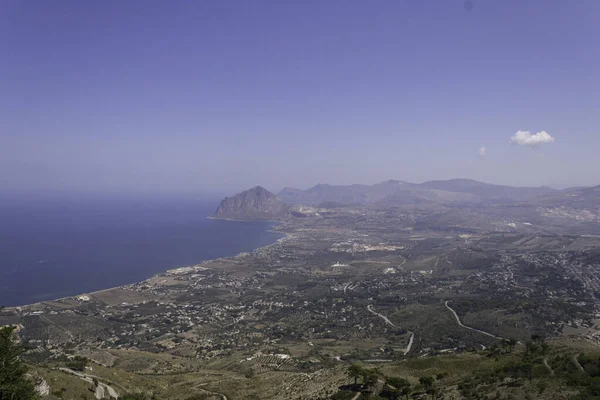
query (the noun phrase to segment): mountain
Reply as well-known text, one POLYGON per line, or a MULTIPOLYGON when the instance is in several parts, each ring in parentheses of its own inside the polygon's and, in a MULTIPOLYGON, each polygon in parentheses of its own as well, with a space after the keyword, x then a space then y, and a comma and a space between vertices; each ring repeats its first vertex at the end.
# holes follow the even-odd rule
POLYGON ((480 202, 506 202, 523 201, 558 191, 548 187, 515 187, 489 184, 467 179, 454 179, 442 181, 430 181, 418 184, 395 180, 391 180, 372 185, 359 185, 341 186, 320 184, 306 190, 301 190, 293 188, 285 188, 279 193, 279 197, 285 202, 293 204, 317 204, 325 202, 334 202, 344 204, 371 204, 386 205, 409 204, 470 204, 480 202))
POLYGON ((366 193, 369 187, 365 185, 360 185, 340 186, 324 184, 319 184, 307 190, 301 190, 293 188, 284 188, 278 195, 284 202, 294 204, 316 204, 326 202, 332 202, 346 204, 361 204, 366 202, 366 193))
POLYGON ((288 206, 279 200, 277 196, 260 186, 257 186, 253 188, 222 200, 215 213, 215 217, 222 218, 244 220, 262 220, 275 219, 285 215, 288 210, 288 206))
POLYGON ((275 219, 286 214, 291 204, 313 205, 327 203, 343 205, 355 204, 381 206, 412 205, 457 205, 480 204, 524 204, 550 206, 564 206, 578 208, 600 207, 600 186, 557 190, 546 186, 536 187, 518 187, 490 184, 468 179, 431 180, 420 184, 394 180, 390 180, 372 185, 339 185, 319 184, 305 190, 286 187, 277 196, 259 186, 223 200, 216 212, 216 217, 247 220, 264 219, 275 219))
POLYGON ((516 187, 490 184, 468 179, 453 179, 449 180, 442 180, 428 181, 418 185, 424 188, 442 190, 451 192, 466 193, 484 199, 524 200, 551 193, 558 191, 547 186, 538 187, 516 187))
POLYGON ((582 209, 595 208, 600 208, 600 184, 599 186, 570 188, 562 191, 557 191, 540 196, 536 199, 540 205, 557 207, 560 206, 582 209))

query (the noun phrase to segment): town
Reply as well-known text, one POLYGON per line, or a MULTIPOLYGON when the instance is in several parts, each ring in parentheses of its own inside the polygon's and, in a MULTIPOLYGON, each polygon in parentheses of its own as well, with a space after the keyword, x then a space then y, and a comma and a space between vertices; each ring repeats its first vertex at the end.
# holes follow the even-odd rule
POLYGON ((465 210, 451 210, 446 213, 452 225, 442 226, 439 214, 433 224, 429 211, 398 208, 378 209, 354 206, 327 208, 301 206, 295 210, 302 217, 288 217, 275 228, 283 237, 272 245, 251 252, 172 270, 135 284, 2 311, 4 321, 15 321, 28 358, 42 365, 57 365, 76 356, 84 357, 99 368, 128 368, 137 373, 158 374, 215 369, 243 377, 265 378, 275 371, 299 377, 305 393, 311 374, 334 373, 335 379, 321 379, 314 387, 325 392, 333 391, 345 380, 339 371, 348 363, 359 362, 381 365, 417 358, 486 351, 503 340, 525 341, 534 334, 551 340, 562 337, 593 344, 600 344, 597 268, 600 264, 600 237, 575 235, 540 227, 488 215, 474 220, 465 210), (129 358, 143 353, 149 361, 136 366, 129 358), (159 361, 165 354, 183 362, 174 364, 159 361))

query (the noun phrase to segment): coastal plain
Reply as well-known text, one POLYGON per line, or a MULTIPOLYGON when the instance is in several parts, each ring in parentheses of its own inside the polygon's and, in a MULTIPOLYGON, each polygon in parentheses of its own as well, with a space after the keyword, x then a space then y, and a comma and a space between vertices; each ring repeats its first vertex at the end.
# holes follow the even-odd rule
MULTIPOLYGON (((19 339, 26 349, 25 356, 39 382, 45 381, 47 398, 110 398, 110 394, 141 393, 159 399, 329 399, 351 382, 347 367, 354 362, 377 370, 381 375, 399 375, 416 384, 420 376, 438 374, 438 399, 469 398, 458 387, 476 371, 490 371, 515 359, 524 346, 490 356, 490 352, 510 338, 521 345, 534 336, 545 338, 555 355, 539 361, 541 370, 558 368, 557 355, 575 355, 583 350, 596 355, 600 339, 598 300, 599 291, 600 239, 597 226, 568 215, 559 221, 544 209, 507 206, 484 207, 460 206, 380 206, 352 204, 292 205, 274 229, 286 236, 273 244, 253 251, 172 270, 138 283, 72 297, 3 310, 0 322, 19 325, 19 339), (106 389, 90 391, 90 382, 96 378, 106 389), (72 368, 73 359, 86 360, 80 372, 72 368), (586 235, 572 234, 579 226, 585 225, 586 235)), ((527 380, 504 393, 551 399, 527 380)), ((489 385, 490 396, 495 395, 497 386, 489 385)), ((561 388, 560 380, 547 383, 561 388)), ((356 396, 370 397, 357 389, 356 396)))

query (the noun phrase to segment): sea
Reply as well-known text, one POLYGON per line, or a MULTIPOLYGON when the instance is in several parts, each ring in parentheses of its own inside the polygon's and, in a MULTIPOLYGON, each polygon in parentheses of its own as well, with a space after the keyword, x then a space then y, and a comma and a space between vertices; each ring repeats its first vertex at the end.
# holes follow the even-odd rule
POLYGON ((169 269, 197 264, 203 261, 250 251, 271 244, 283 236, 271 231, 273 222, 244 222, 210 219, 218 204, 217 199, 167 199, 151 200, 109 199, 65 199, 4 201, 0 203, 0 306, 16 306, 81 294, 141 281, 169 269))

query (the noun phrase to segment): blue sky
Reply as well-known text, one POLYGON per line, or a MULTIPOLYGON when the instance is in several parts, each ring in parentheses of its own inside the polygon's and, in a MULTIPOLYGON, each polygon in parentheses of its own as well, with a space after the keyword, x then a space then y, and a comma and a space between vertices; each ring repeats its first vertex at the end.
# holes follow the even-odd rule
POLYGON ((518 185, 600 185, 598 150, 600 146, 600 0, 473 0, 473 10, 467 11, 462 0, 358 1, 343 0, 269 1, 116 1, 30 1, 4 0, 0 6, 0 186, 8 190, 85 191, 95 193, 175 193, 232 192, 259 184, 276 191, 284 186, 309 187, 317 183, 373 183, 389 179, 416 181, 465 177, 495 183, 518 185), (545 131, 556 140, 533 147, 509 143, 518 130, 534 133, 545 131), (485 157, 477 154, 484 145, 485 157))

